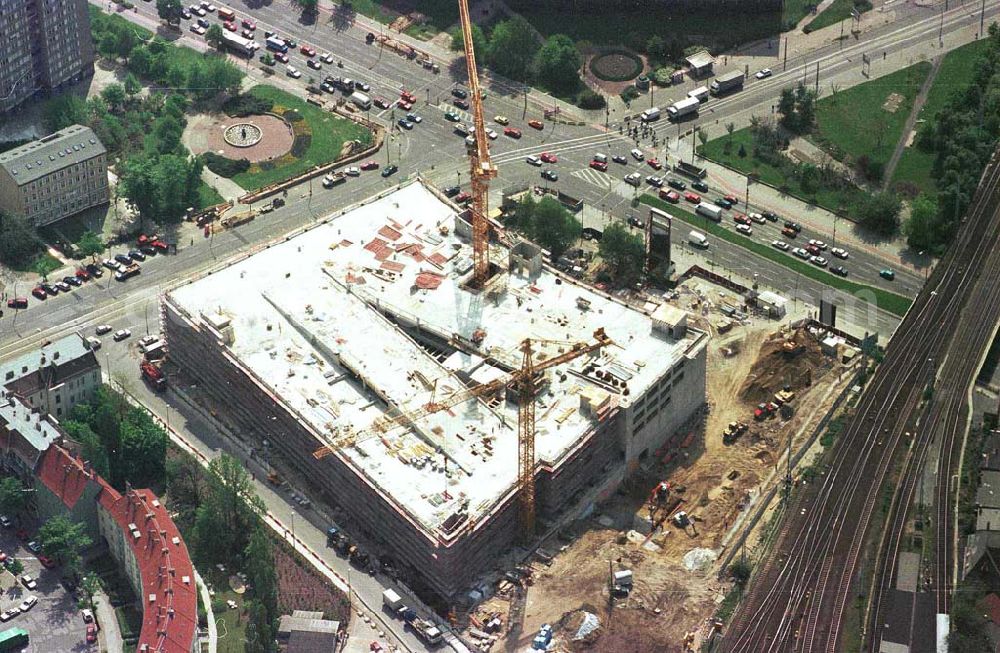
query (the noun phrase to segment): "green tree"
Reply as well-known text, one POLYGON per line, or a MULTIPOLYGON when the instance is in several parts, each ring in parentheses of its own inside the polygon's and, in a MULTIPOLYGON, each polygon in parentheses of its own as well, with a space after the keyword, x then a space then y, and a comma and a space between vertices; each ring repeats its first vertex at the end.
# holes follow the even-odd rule
POLYGON ((561 255, 581 237, 582 225, 578 219, 555 199, 551 197, 544 197, 536 206, 533 217, 531 231, 531 237, 543 247, 549 251, 553 260, 557 259, 561 255))
POLYGON ((130 98, 132 98, 138 94, 141 90, 141 84, 134 74, 128 73, 123 83, 125 93, 130 98))
POLYGON ((815 103, 816 95, 814 91, 808 89, 800 82, 795 91, 796 128, 798 133, 804 133, 808 131, 813 127, 815 119, 815 103))
MULTIPOLYGON (((477 65, 481 66, 486 63, 486 55, 488 43, 485 35, 479 25, 473 24, 471 28, 472 34, 474 54, 476 59, 477 65)), ((452 50, 460 52, 464 51, 464 34, 461 28, 459 27, 453 29, 450 33, 452 40, 450 46, 452 50)))
POLYGON ((124 107, 127 97, 125 89, 123 85, 118 83, 111 83, 100 92, 100 97, 106 104, 108 109, 113 113, 117 113, 124 107))
POLYGON ((658 35, 654 34, 646 41, 645 48, 647 54, 656 61, 665 61, 667 54, 666 43, 663 38, 658 35))
POLYGON ((111 479, 111 469, 108 454, 101 439, 87 423, 72 420, 63 421, 63 426, 69 437, 81 445, 81 453, 84 459, 90 462, 96 471, 102 478, 111 479))
POLYGON ((122 460, 124 476, 129 483, 141 487, 162 485, 165 477, 165 463, 168 438, 165 431, 143 410, 133 406, 129 412, 127 418, 121 425, 122 460))
POLYGON ((28 492, 20 480, 14 477, 4 477, 0 482, 0 512, 9 515, 14 515, 19 513, 24 509, 27 504, 27 500, 28 492))
POLYGON ((728 137, 728 141, 731 145, 733 135, 735 128, 735 124, 732 122, 730 122, 725 125, 728 137))
POLYGON ((82 576, 79 586, 82 596, 81 600, 86 607, 92 610, 95 610, 94 596, 101 588, 101 582, 99 577, 93 572, 87 572, 82 576))
POLYGON ((63 563, 66 568, 72 573, 78 572, 82 557, 82 552, 92 544, 92 540, 86 532, 86 527, 83 523, 75 522, 64 516, 58 515, 46 521, 39 530, 38 537, 43 553, 47 556, 63 563))
POLYGON ((13 561, 9 561, 6 565, 7 569, 10 573, 16 577, 20 575, 24 570, 24 566, 22 562, 17 559, 13 559, 13 561))
POLYGON ((908 246, 916 251, 928 250, 935 251, 940 248, 942 242, 942 236, 939 232, 938 217, 939 211, 937 203, 934 199, 926 194, 920 194, 910 202, 910 215, 903 225, 903 232, 907 239, 908 246))
MULTIPOLYGON (((153 58, 151 52, 143 45, 141 44, 134 47, 130 53, 129 57, 128 70, 141 78, 147 77, 150 73, 153 63, 153 58)), ((171 2, 177 0, 167 0, 171 2)))
POLYGON ((309 15, 317 13, 318 0, 296 0, 296 2, 300 7, 305 14, 309 15))
POLYGON ((43 120, 48 131, 53 132, 75 124, 87 124, 89 116, 88 107, 84 99, 71 93, 63 93, 47 101, 43 110, 43 120))
POLYGON ((491 68, 500 74, 519 81, 526 81, 529 76, 532 62, 540 46, 540 41, 534 29, 521 15, 516 14, 513 18, 499 22, 494 28, 489 41, 488 60, 491 68))
POLYGON ((616 281, 626 284, 637 279, 643 267, 644 247, 642 238, 629 232, 621 223, 615 222, 608 225, 604 231, 599 244, 599 252, 602 258, 609 267, 616 281))
POLYGON ((98 235, 89 229, 83 232, 77 244, 83 256, 88 256, 94 259, 105 250, 105 246, 98 235))
POLYGON ((749 580, 752 570, 750 564, 744 559, 739 559, 730 566, 730 574, 737 585, 743 588, 749 580))
POLYGON ((879 235, 890 236, 896 233, 899 227, 899 215, 901 207, 899 198, 890 192, 882 191, 863 196, 856 209, 856 214, 859 222, 867 228, 879 235))
POLYGON ((255 529, 259 527, 260 516, 264 511, 263 503, 254 492, 252 480, 247 471, 238 460, 225 453, 209 462, 206 493, 196 513, 194 531, 198 554, 208 563, 228 561, 244 552, 255 529))
POLYGON ((258 625, 258 632, 264 636, 266 641, 274 641, 275 627, 280 616, 278 605, 278 581, 274 568, 274 559, 270 542, 262 527, 258 526, 251 536, 243 555, 244 569, 254 600, 260 604, 264 613, 258 625))
POLYGON ((244 646, 244 653, 273 653, 276 649, 274 642, 274 629, 268 618, 267 611, 258 600, 251 599, 244 604, 248 620, 246 631, 246 640, 244 646))
POLYGON ((156 0, 157 12, 160 18, 169 24, 174 24, 179 23, 182 7, 180 0, 156 0))
POLYGON ((781 91, 777 107, 777 112, 781 115, 780 122, 783 127, 793 132, 797 130, 797 116, 795 112, 796 103, 795 92, 792 88, 785 87, 781 91))
POLYGON ((210 46, 220 50, 222 49, 224 44, 223 29, 219 24, 213 23, 207 30, 205 36, 206 43, 210 46))
POLYGON ((557 34, 548 38, 537 52, 533 65, 535 77, 550 90, 557 92, 573 92, 580 86, 579 71, 581 64, 580 55, 574 42, 567 35, 557 34))
POLYGON ((12 264, 22 264, 26 263, 41 250, 40 241, 34 228, 27 219, 19 215, 9 215, 0 211, 0 260, 12 264))

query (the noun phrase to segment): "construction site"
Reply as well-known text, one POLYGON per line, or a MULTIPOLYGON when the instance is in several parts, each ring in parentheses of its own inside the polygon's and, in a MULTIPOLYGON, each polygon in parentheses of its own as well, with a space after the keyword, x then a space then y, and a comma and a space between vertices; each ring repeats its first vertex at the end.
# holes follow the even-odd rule
POLYGON ((634 306, 578 282, 544 265, 542 249, 526 241, 490 243, 490 278, 477 283, 470 214, 417 181, 170 290, 163 298, 161 316, 170 362, 196 381, 213 402, 212 409, 257 447, 267 440, 273 455, 309 479, 315 496, 351 516, 346 527, 383 560, 389 560, 413 589, 436 605, 467 605, 504 575, 501 557, 517 543, 529 547, 563 518, 609 494, 644 461, 661 456, 666 442, 704 411, 708 333, 689 324, 689 313, 663 301, 634 306))
POLYGON ((669 303, 689 313, 689 323, 712 335, 707 354, 708 410, 685 428, 668 436, 663 445, 632 467, 625 482, 597 497, 581 518, 548 535, 529 562, 516 566, 470 614, 467 632, 485 650, 522 650, 533 645, 552 651, 695 651, 723 626, 714 619, 734 583, 721 571, 727 555, 753 554, 781 502, 774 498, 767 509, 762 498, 773 489, 781 490, 789 474, 796 483, 802 470, 787 468, 787 452, 805 453, 799 464, 805 466, 822 447, 814 435, 822 430, 824 417, 843 408, 854 395, 854 371, 861 361, 854 346, 810 321, 804 307, 777 321, 741 306, 741 296, 702 279, 689 278, 667 296, 669 303), (743 530, 751 532, 743 549, 736 544, 743 530), (760 509, 761 519, 752 529, 751 515, 760 509))

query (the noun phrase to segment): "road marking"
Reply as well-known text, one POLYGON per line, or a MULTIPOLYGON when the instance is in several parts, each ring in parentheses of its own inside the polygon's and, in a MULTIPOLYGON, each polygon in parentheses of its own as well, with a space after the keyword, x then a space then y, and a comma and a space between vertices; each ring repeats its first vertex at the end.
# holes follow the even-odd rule
POLYGON ((584 168, 569 173, 574 177, 578 178, 587 183, 606 189, 610 189, 614 182, 614 178, 608 174, 597 171, 590 168, 584 168))

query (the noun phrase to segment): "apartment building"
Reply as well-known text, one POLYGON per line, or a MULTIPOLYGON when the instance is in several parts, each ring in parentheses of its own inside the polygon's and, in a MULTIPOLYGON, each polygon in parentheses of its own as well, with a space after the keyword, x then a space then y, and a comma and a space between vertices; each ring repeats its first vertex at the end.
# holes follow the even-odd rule
POLYGON ((110 196, 107 171, 107 152, 90 127, 73 125, 36 141, 0 154, 0 211, 23 216, 36 226, 43 226, 76 214, 89 208, 109 202, 110 196))
POLYGON ((0 0, 0 33, 4 34, 0 42, 0 114, 9 112, 36 95, 53 92, 92 75, 95 56, 90 30, 87 0, 0 0))

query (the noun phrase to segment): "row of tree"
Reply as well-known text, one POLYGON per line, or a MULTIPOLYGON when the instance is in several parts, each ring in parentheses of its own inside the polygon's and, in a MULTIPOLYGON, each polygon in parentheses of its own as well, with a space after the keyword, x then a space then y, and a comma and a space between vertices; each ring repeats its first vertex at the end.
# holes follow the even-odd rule
MULTIPOLYGON (((498 73, 511 79, 527 83, 536 83, 555 94, 572 94, 579 90, 582 83, 579 76, 582 60, 574 41, 564 34, 553 35, 543 41, 537 31, 520 14, 496 24, 488 37, 477 24, 472 26, 473 48, 477 63, 486 64, 498 73)), ((452 32, 452 48, 460 52, 464 47, 464 36, 459 28, 452 32)))

